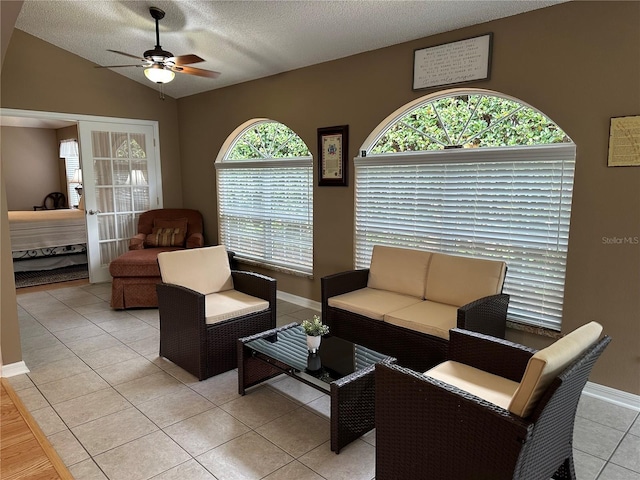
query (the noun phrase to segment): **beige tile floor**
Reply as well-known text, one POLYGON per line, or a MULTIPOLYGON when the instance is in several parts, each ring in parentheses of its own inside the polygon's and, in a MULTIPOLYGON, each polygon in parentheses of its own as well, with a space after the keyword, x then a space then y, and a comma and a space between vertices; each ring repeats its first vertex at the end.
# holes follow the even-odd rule
MULTIPOLYGON (((329 450, 329 397, 288 377, 279 377, 243 396, 237 395, 237 371, 230 371, 202 382, 158 355, 159 322, 157 309, 114 311, 109 308, 110 284, 100 284, 18 294, 18 305, 23 356, 31 372, 8 379, 76 479, 136 480, 141 479, 214 479, 221 480, 244 479, 294 480, 320 479, 369 480, 375 478, 375 432, 368 434, 344 448, 338 456, 329 450)), ((579 480, 640 480, 640 420, 636 411, 583 396, 579 408, 575 432, 575 458, 579 480)), ((315 311, 278 300, 278 325, 311 317, 315 311)))

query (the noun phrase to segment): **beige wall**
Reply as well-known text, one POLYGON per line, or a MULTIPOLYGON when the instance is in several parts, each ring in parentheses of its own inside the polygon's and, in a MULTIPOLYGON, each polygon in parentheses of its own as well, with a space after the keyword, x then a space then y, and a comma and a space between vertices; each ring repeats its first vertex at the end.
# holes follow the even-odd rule
POLYGON ((161 152, 161 165, 163 176, 166 180, 163 184, 164 206, 182 207, 180 159, 176 100, 169 97, 162 101, 157 90, 149 81, 149 86, 138 83, 107 69, 96 69, 92 63, 38 39, 19 30, 15 30, 3 65, 0 102, 2 107, 6 108, 136 119, 142 119, 158 121, 161 152), (48 75, 41 75, 45 70, 48 75))
MULTIPOLYGON (((0 367, 22 361, 14 278, 10 246, 10 240, 5 185, 0 157, 0 303, 0 367), (6 267, 11 264, 11 268, 6 267)), ((0 31, 1 57, 0 72, 1 72, 15 22, 22 6, 23 1, 0 2, 0 31)))
MULTIPOLYGON (((2 1, 2 21, 3 61, 0 85, 0 106, 6 108, 149 120, 158 121, 163 181, 164 207, 182 207, 182 194, 177 115, 177 101, 168 97, 163 101, 153 85, 145 86, 106 69, 95 69, 92 63, 42 41, 19 30, 14 30, 5 55, 5 32, 13 25, 6 26, 5 4, 14 3, 2 1)), ((9 243, 6 198, 0 210, 2 225, 1 239, 2 281, 0 285, 2 315, 0 319, 2 360, 4 365, 22 361, 14 285, 9 243)), ((2 177, 2 194, 5 199, 4 177, 2 177)))
POLYGON ((34 205, 41 205, 44 198, 49 193, 59 191, 66 195, 66 184, 61 184, 60 169, 64 162, 59 157, 59 149, 55 130, 42 128, 1 127, 0 133, 2 141, 1 148, 2 167, 6 190, 8 210, 32 210, 34 205))
MULTIPOLYGON (((412 50, 491 32, 494 36, 491 79, 470 85, 510 94, 545 112, 565 130, 577 144, 577 159, 567 272, 563 331, 569 331, 588 321, 597 319, 614 340, 592 374, 592 381, 629 392, 640 394, 640 294, 640 245, 604 245, 602 237, 640 237, 640 168, 606 168, 609 118, 615 116, 640 114, 640 2, 572 2, 271 77, 178 100, 183 183, 185 206, 203 210, 208 238, 215 238, 217 229, 214 161, 225 139, 238 125, 252 118, 267 117, 284 123, 300 135, 314 154, 317 150, 316 132, 319 127, 348 124, 350 131, 350 159, 355 156, 368 134, 388 115, 406 103, 431 91, 412 92, 412 50)), ((353 267, 353 166, 350 162, 350 184, 347 188, 321 187, 314 188, 314 280, 267 272, 278 278, 280 290, 316 300, 320 298, 320 277, 353 267)), ((550 340, 510 330, 508 337, 539 348, 550 340)))
MULTIPOLYGON (((591 380, 600 384, 640 395, 640 323, 637 316, 640 309, 640 246, 605 244, 602 237, 640 237, 640 168, 606 168, 608 123, 611 116, 638 115, 640 108, 640 2, 571 2, 561 5, 270 77, 185 98, 160 102, 156 92, 112 72, 93 69, 89 63, 21 32, 15 32, 2 72, 2 107, 59 111, 160 120, 165 205, 197 208, 204 213, 207 243, 215 243, 217 236, 216 199, 214 161, 226 137, 242 122, 255 117, 269 117, 293 128, 316 153, 316 128, 346 124, 350 127, 350 158, 354 157, 368 134, 392 111, 430 91, 411 91, 412 50, 493 31, 494 41, 491 79, 470 86, 498 91, 521 99, 546 113, 575 140, 578 152, 568 262, 563 331, 569 331, 590 320, 598 320, 614 340, 594 370, 591 380), (52 74, 45 80, 37 73, 44 69, 52 74)), ((266 272, 278 278, 280 290, 319 301, 321 276, 353 267, 353 168, 350 164, 350 184, 347 188, 325 187, 314 189, 314 280, 266 272)), ((536 347, 548 343, 547 339, 510 331, 508 337, 536 347)))

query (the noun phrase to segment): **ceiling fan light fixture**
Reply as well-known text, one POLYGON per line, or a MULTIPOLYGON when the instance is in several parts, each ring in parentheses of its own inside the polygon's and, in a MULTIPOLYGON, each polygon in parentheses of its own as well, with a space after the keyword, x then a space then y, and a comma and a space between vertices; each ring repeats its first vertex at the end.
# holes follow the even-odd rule
POLYGON ((145 75, 151 82, 162 84, 171 82, 175 78, 175 73, 169 69, 161 65, 153 65, 143 71, 145 75))

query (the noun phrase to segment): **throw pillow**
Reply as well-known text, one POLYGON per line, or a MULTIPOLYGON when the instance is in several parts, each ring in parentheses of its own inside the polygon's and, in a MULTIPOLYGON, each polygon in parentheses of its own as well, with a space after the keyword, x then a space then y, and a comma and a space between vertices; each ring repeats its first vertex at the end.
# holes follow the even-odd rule
POLYGON ((171 247, 184 246, 185 238, 185 231, 179 228, 153 228, 152 233, 146 236, 146 245, 152 247, 171 247))
POLYGON ((145 242, 145 246, 152 247, 160 247, 175 246, 184 247, 186 237, 188 221, 188 218, 169 219, 155 218, 152 233, 146 236, 145 242))

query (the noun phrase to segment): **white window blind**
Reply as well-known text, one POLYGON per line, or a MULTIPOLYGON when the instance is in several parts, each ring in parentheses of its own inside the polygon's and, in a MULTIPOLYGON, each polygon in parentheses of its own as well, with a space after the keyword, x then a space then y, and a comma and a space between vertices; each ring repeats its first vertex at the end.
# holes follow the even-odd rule
POLYGON ((473 149, 457 149, 417 153, 376 155, 355 159, 355 196, 356 200, 355 261, 357 268, 367 268, 373 245, 394 245, 440 252, 506 261, 508 270, 503 292, 510 294, 509 320, 559 330, 561 323, 575 153, 575 145, 565 143, 539 146, 473 149))
POLYGON ((311 275, 313 266, 313 234, 312 157, 299 157, 294 159, 279 159, 252 161, 236 161, 216 163, 218 182, 218 201, 220 241, 238 257, 270 266, 311 275))
POLYGON ((80 168, 79 159, 78 144, 76 140, 71 139, 69 140, 63 140, 60 142, 59 157, 65 159, 65 170, 67 182, 67 191, 68 205, 71 206, 79 204, 80 197, 75 189, 79 185, 76 183, 71 183, 74 178, 75 171, 80 168))

